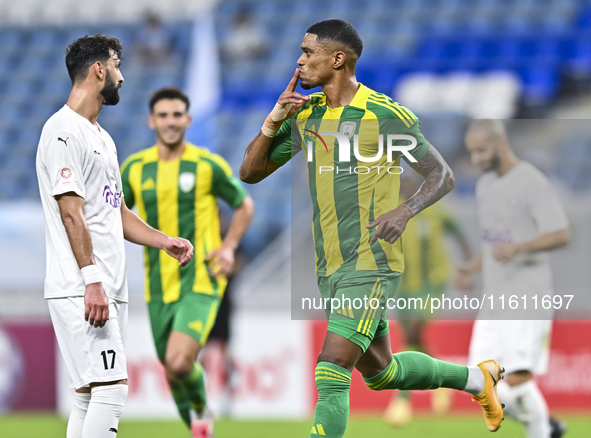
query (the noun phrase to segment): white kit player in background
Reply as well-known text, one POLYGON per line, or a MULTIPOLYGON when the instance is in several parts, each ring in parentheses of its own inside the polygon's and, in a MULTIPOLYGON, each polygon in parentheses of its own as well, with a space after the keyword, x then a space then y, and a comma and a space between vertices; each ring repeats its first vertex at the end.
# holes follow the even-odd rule
POLYGON ((122 58, 120 40, 102 35, 81 37, 69 45, 66 54, 66 64, 72 87, 67 103, 47 121, 43 128, 38 148, 36 166, 45 220, 46 240, 46 268, 45 293, 60 350, 67 367, 71 383, 76 390, 73 409, 68 422, 67 438, 114 438, 117 434, 118 423, 127 395, 127 375, 124 342, 127 320, 127 288, 124 246, 124 238, 138 244, 162 249, 185 265, 192 259, 194 249, 189 241, 179 238, 172 238, 150 227, 125 206, 115 144, 109 135, 96 121, 102 105, 115 105, 119 100, 119 90, 124 80, 119 69, 122 58))
POLYGON ((481 311, 474 325, 470 347, 469 363, 474 364, 489 356, 502 363, 507 373, 505 379, 498 384, 499 399, 505 406, 504 412, 525 424, 527 436, 531 438, 558 438, 564 433, 564 425, 553 418, 549 418, 547 404, 532 377, 533 374, 544 374, 547 370, 552 316, 552 310, 532 309, 535 296, 540 300, 545 295, 553 295, 550 261, 547 251, 567 244, 570 238, 568 221, 558 195, 546 177, 531 164, 517 159, 510 147, 504 127, 500 121, 480 120, 472 123, 467 132, 465 140, 473 162, 485 171, 477 183, 476 192, 481 233, 481 253, 457 269, 455 282, 458 289, 464 291, 471 289, 475 275, 482 267, 483 275, 483 293, 495 298, 493 310, 481 311), (517 313, 519 319, 507 319, 508 308, 501 310, 499 296, 504 294, 506 298, 515 294, 523 306, 523 295, 530 307, 517 313))

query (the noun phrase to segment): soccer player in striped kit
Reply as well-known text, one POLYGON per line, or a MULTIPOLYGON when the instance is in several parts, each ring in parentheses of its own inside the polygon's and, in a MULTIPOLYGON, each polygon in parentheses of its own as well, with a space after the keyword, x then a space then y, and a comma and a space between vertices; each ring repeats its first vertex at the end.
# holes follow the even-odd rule
POLYGON ((128 207, 137 206, 138 213, 148 224, 162 231, 173 231, 193 243, 196 250, 194 258, 188 266, 180 268, 156 251, 146 249, 146 294, 153 337, 159 359, 165 367, 172 394, 182 419, 192 430, 194 435, 201 438, 213 435, 213 423, 207 404, 203 367, 196 360, 212 329, 227 282, 227 277, 233 270, 235 251, 248 227, 254 212, 254 203, 223 158, 202 147, 186 142, 185 132, 191 122, 188 97, 178 88, 168 87, 156 91, 150 98, 150 125, 156 134, 157 144, 132 155, 126 160, 121 169, 124 193, 128 207), (221 239, 217 198, 223 199, 235 212, 226 236, 221 239))
POLYGON ((315 370, 318 399, 310 436, 343 437, 348 422, 350 381, 353 368, 358 368, 370 389, 431 389, 447 387, 469 392, 482 405, 488 430, 496 431, 504 415, 496 394, 496 384, 502 377, 502 369, 496 361, 485 361, 472 368, 437 360, 419 352, 391 353, 387 316, 383 310, 388 298, 393 297, 400 282, 404 265, 400 236, 413 216, 437 201, 453 188, 454 181, 452 171, 437 151, 421 134, 419 121, 407 108, 357 82, 354 69, 364 46, 355 28, 343 20, 332 19, 313 24, 304 36, 297 68, 289 84, 257 135, 247 148, 240 171, 241 180, 256 184, 289 161, 295 152, 303 149, 308 159, 309 183, 313 206, 313 227, 318 283, 323 300, 343 296, 353 301, 360 299, 377 306, 364 305, 360 308, 325 309, 329 322, 326 336, 315 370), (399 176, 397 170, 402 156, 425 180, 418 192, 398 206, 399 176), (388 154, 379 146, 378 133, 387 141, 389 135, 403 135, 414 141, 414 145, 392 143, 396 152, 388 154), (295 92, 299 80, 304 90, 322 86, 322 91, 308 96, 295 92))

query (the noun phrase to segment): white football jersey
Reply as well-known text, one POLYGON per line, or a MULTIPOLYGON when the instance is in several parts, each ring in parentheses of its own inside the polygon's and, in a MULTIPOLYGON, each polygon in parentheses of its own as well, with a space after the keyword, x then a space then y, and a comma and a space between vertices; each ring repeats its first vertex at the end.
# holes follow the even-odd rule
POLYGON ((123 229, 121 213, 122 186, 115 144, 109 134, 102 128, 92 123, 65 105, 48 120, 43 128, 38 147, 36 165, 41 198, 45 217, 46 251, 46 263, 45 298, 54 298, 84 295, 85 289, 83 278, 72 251, 55 196, 68 192, 74 192, 84 199, 84 216, 89 228, 95 261, 102 275, 102 285, 109 298, 128 302, 123 229))
POLYGON ((517 243, 531 240, 542 234, 568 228, 569 224, 564 209, 556 192, 544 174, 528 162, 521 161, 501 178, 495 171, 486 172, 479 180, 476 189, 482 246, 484 294, 490 295, 537 295, 552 294, 552 280, 549 255, 547 251, 517 254, 509 263, 504 264, 496 260, 492 253, 493 246, 499 242, 517 243))

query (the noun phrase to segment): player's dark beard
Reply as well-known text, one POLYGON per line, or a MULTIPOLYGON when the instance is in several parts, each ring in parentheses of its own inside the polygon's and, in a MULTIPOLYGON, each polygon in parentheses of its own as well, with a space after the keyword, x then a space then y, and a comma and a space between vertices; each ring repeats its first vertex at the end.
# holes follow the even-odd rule
POLYGON ((103 89, 100 94, 104 97, 103 105, 112 106, 117 104, 120 100, 119 91, 119 85, 115 81, 109 71, 107 71, 105 82, 103 89))
POLYGON ((495 153, 495 154, 491 159, 489 163, 488 169, 486 169, 487 171, 490 170, 497 170, 500 164, 500 159, 497 153, 495 153))

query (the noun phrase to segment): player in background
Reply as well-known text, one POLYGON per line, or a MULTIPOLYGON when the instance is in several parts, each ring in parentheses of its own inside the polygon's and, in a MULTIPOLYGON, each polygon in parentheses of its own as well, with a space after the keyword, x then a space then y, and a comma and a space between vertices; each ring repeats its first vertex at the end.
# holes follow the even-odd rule
MULTIPOLYGON (((409 222, 403 234, 404 248, 405 272, 395 298, 427 300, 432 297, 440 297, 452 279, 454 271, 451 254, 446 241, 447 236, 452 237, 461 251, 464 261, 471 258, 469 244, 456 217, 443 202, 439 202, 422 211, 409 222)), ((418 351, 432 355, 424 343, 423 334, 426 326, 434 316, 429 310, 408 306, 404 309, 397 309, 395 314, 404 334, 405 344, 403 350, 418 351)), ((391 425, 399 427, 407 425, 412 419, 411 391, 400 391, 394 394, 391 401, 384 414, 384 419, 391 425)), ((403 202, 416 193, 420 185, 420 175, 413 172, 404 172, 401 177, 400 195, 403 202)), ((431 402, 433 409, 437 414, 442 415, 448 412, 452 399, 452 392, 444 388, 431 392, 431 402)))
MULTIPOLYGON (((308 146, 302 139, 327 130, 351 137, 354 130, 361 129, 361 120, 373 120, 390 129, 386 133, 380 128, 380 134, 398 133, 412 136, 418 143, 405 158, 413 168, 425 178, 420 190, 403 204, 398 205, 399 175, 384 172, 361 176, 353 172, 327 172, 318 174, 316 165, 349 168, 353 163, 341 160, 333 137, 323 138, 324 144, 308 163, 309 182, 314 210, 313 225, 318 283, 322 297, 374 298, 380 302, 376 309, 325 309, 329 321, 328 329, 315 371, 318 399, 310 436, 343 437, 348 422, 350 381, 353 368, 358 368, 370 389, 430 389, 448 387, 469 392, 483 407, 487 427, 493 431, 499 429, 503 414, 496 392, 496 382, 502 378, 502 369, 495 361, 486 361, 473 368, 436 360, 420 352, 403 352, 392 355, 387 320, 375 313, 397 289, 403 269, 402 245, 399 238, 411 218, 441 198, 453 188, 454 178, 450 168, 433 146, 426 141, 420 132, 419 122, 413 114, 387 97, 358 83, 355 77, 355 66, 364 46, 355 28, 344 20, 323 20, 311 26, 304 37, 297 69, 286 89, 265 121, 261 130, 247 148, 240 170, 240 178, 249 184, 261 181, 291 159, 293 150, 308 146), (304 90, 321 86, 323 91, 308 96, 295 92, 299 79, 304 90)), ((364 157, 375 156, 378 150, 376 129, 373 136, 359 136, 359 150, 364 150, 364 157)), ((378 164, 387 164, 385 156, 376 159, 378 164)))
MULTIPOLYGON (((464 138, 473 163, 485 171, 477 183, 476 196, 482 240, 482 252, 457 269, 455 283, 459 290, 471 290, 476 272, 483 270, 483 292, 492 297, 500 294, 533 297, 553 294, 549 250, 566 245, 570 241, 569 223, 558 195, 546 177, 534 166, 517 158, 511 148, 502 122, 494 120, 481 120, 471 124, 464 138)), ((552 311, 535 310, 528 320, 502 320, 503 310, 494 310, 479 315, 473 329, 469 363, 477 363, 483 356, 492 357, 502 362, 507 371, 506 380, 498 385, 498 393, 507 414, 524 423, 528 438, 560 438, 565 426, 553 419, 549 421, 547 404, 533 379, 533 374, 543 374, 547 371, 552 319, 552 311)))
POLYGON ((185 132, 191 122, 188 97, 179 89, 171 87, 158 90, 150 97, 149 125, 156 133, 156 144, 129 157, 121 167, 124 194, 129 206, 137 206, 139 215, 152 226, 165 232, 175 232, 187 239, 197 248, 194 259, 183 270, 153 250, 146 249, 146 294, 153 337, 159 359, 165 367, 172 394, 182 419, 192 430, 194 435, 203 438, 213 435, 213 421, 208 410, 203 369, 197 358, 208 337, 217 315, 227 282, 226 276, 233 271, 236 250, 254 214, 254 203, 223 158, 202 147, 198 147, 185 141, 185 132), (221 240, 217 201, 221 197, 235 212, 226 236, 221 240))
POLYGON ((118 423, 127 397, 127 375, 124 342, 127 320, 127 285, 123 239, 152 248, 174 264, 184 266, 192 259, 193 246, 185 239, 173 238, 149 226, 126 207, 121 190, 116 147, 110 136, 96 121, 103 105, 117 105, 123 77, 119 69, 122 58, 122 46, 118 39, 99 34, 80 38, 69 45, 66 54, 66 64, 72 87, 67 103, 47 121, 43 128, 38 148, 36 166, 45 220, 46 242, 46 267, 45 296, 60 349, 68 370, 70 380, 75 389, 74 406, 67 425, 67 438, 114 438, 117 434, 118 423))

